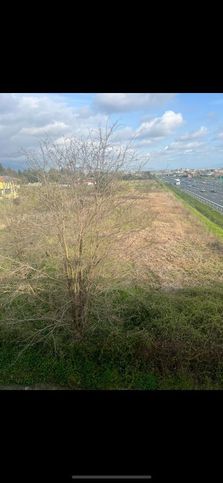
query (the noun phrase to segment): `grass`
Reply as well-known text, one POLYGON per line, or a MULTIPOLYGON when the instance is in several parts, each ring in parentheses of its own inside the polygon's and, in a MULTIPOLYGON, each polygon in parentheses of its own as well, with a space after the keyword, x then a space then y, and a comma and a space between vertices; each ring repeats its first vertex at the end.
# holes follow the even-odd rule
POLYGON ((186 204, 190 206, 191 210, 205 225, 210 231, 219 237, 223 239, 223 215, 212 208, 180 190, 172 186, 167 187, 179 198, 183 200, 186 204))
POLYGON ((120 290, 111 290, 109 297, 110 303, 108 312, 103 295, 100 302, 102 320, 98 320, 97 308, 93 306, 88 329, 82 341, 71 342, 66 333, 57 335, 57 353, 51 339, 47 340, 45 344, 39 343, 21 353, 24 344, 17 331, 0 331, 0 384, 15 384, 24 385, 43 384, 58 385, 75 389, 194 389, 223 388, 223 364, 222 360, 223 350, 223 286, 217 285, 213 288, 195 288, 164 292, 160 290, 153 291, 135 287, 120 290))
MULTIPOLYGON (((186 270, 191 270, 191 277, 195 279, 195 271, 199 269, 204 273, 205 259, 213 253, 207 246, 210 241, 208 236, 201 248, 205 254, 197 262, 196 255, 206 231, 172 195, 162 192, 162 186, 150 181, 139 181, 125 184, 126 194, 133 196, 138 193, 131 206, 137 218, 135 227, 142 228, 142 243, 138 232, 134 237, 131 252, 127 244, 112 252, 109 259, 111 276, 107 277, 110 269, 106 266, 107 274, 101 274, 100 292, 92 300, 88 317, 88 324, 83 340, 72 340, 68 327, 60 328, 45 338, 36 338, 32 345, 27 346, 27 339, 46 327, 55 315, 60 318, 66 296, 65 287, 58 276, 56 260, 42 257, 45 247, 38 238, 29 238, 35 247, 35 252, 31 246, 27 254, 33 254, 33 263, 36 268, 41 268, 53 277, 49 280, 34 272, 26 273, 16 271, 17 264, 13 265, 12 279, 7 279, 7 271, 11 263, 7 260, 1 262, 2 290, 0 296, 0 385, 33 385, 37 384, 56 385, 73 389, 144 389, 148 390, 165 389, 223 389, 223 285, 217 282, 216 270, 221 270, 219 254, 213 254, 213 268, 210 263, 206 268, 207 276, 215 281, 210 288, 204 284, 198 287, 177 288, 176 280, 180 271, 185 279, 186 270), (150 267, 161 271, 160 275, 161 285, 152 290, 150 267), (132 262, 134 266, 130 277, 120 277, 125 270, 129 275, 129 266, 132 262), (142 270, 146 265, 148 272, 148 282, 143 281, 142 270), (132 276, 137 266, 139 279, 132 276), (150 221, 151 215, 155 222, 151 229, 150 221), (30 283, 35 290, 30 292, 30 283), (171 254, 171 265, 167 262, 171 254), (167 284, 173 281, 172 288, 167 284), (155 241, 151 244, 151 235, 155 241), (120 258, 115 259, 117 252, 120 258), (5 287, 11 292, 6 293, 5 287)), ((210 228, 223 231, 223 225, 219 224, 223 217, 206 206, 187 196, 181 201, 210 228), (198 211, 198 203, 203 211, 198 211)), ((19 217, 25 209, 31 214, 36 207, 35 200, 30 199, 29 203, 23 202, 14 208, 19 217)), ((123 220, 123 233, 131 229, 131 219, 125 216, 123 220)), ((2 240, 7 241, 7 229, 1 231, 2 240)), ((19 231, 18 245, 23 234, 19 231)), ((9 251, 16 245, 11 242, 9 251)), ((30 234, 25 232, 26 242, 30 234)))
POLYGON ((156 180, 136 180, 138 181, 133 181, 128 184, 133 187, 136 190, 143 193, 149 193, 155 191, 159 191, 161 188, 159 184, 158 184, 156 180))

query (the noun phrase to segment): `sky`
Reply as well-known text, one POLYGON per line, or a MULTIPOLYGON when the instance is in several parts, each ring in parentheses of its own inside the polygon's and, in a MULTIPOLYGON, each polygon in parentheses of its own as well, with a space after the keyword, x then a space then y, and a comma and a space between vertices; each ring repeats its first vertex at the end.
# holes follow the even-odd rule
POLYGON ((0 162, 3 166, 18 169, 26 168, 26 158, 23 151, 38 150, 39 142, 47 137, 53 142, 62 143, 68 137, 86 137, 90 131, 105 126, 107 122, 111 124, 118 122, 114 139, 124 145, 132 141, 138 159, 146 163, 144 169, 151 170, 185 168, 218 168, 223 167, 223 93, 119 93, 57 93, 0 93, 0 162))

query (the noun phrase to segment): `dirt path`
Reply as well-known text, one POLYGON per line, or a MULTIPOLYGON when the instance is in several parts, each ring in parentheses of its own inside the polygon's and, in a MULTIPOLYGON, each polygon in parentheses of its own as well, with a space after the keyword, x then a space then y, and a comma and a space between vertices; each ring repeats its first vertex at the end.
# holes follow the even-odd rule
POLYGON ((119 257, 124 257, 126 261, 133 262, 135 272, 146 279, 151 280, 150 270, 154 273, 163 287, 169 287, 178 288, 187 286, 212 284, 214 282, 223 282, 223 243, 219 242, 193 214, 187 210, 181 202, 176 199, 172 193, 163 191, 157 191, 145 195, 134 202, 137 209, 148 207, 148 213, 152 211, 153 219, 148 226, 139 233, 131 237, 131 248, 128 243, 124 244, 119 257))

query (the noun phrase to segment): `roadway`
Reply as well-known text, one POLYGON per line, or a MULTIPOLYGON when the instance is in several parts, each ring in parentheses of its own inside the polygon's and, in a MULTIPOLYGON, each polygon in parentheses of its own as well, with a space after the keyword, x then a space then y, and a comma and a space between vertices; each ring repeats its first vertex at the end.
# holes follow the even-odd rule
MULTIPOLYGON (((180 181, 180 185, 176 186, 178 188, 184 191, 189 190, 193 194, 198 195, 202 197, 208 201, 211 201, 220 205, 221 205, 223 209, 223 181, 216 179, 207 179, 209 178, 202 179, 202 177, 198 178, 189 178, 179 177, 180 181)), ((176 184, 176 178, 171 176, 160 176, 161 180, 167 183, 174 185, 176 184)))

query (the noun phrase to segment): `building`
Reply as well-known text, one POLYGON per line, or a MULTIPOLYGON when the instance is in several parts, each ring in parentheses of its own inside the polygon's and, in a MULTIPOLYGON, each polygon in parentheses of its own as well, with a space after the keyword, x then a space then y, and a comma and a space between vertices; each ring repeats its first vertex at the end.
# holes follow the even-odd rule
POLYGON ((10 176, 0 176, 0 199, 4 199, 6 198, 10 199, 14 199, 18 197, 18 192, 19 184, 17 179, 9 177, 10 176))

